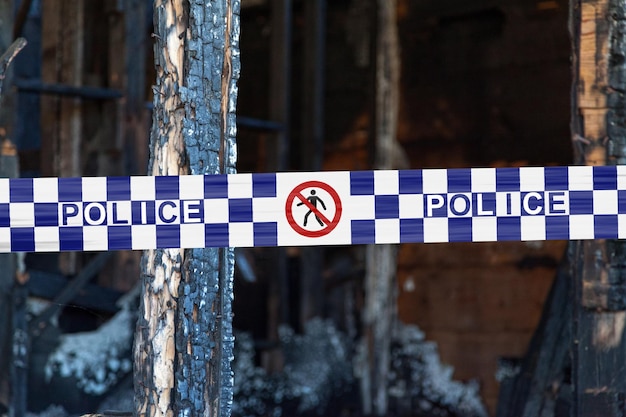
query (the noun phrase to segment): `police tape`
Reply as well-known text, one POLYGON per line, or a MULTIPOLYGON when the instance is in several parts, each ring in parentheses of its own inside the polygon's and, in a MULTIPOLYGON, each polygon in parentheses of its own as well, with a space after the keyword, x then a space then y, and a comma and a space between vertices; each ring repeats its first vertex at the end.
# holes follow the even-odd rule
POLYGON ((626 237, 626 166, 484 168, 375 171, 315 172, 145 177, 111 177, 0 179, 0 252, 76 251, 175 248, 329 245, 411 243, 595 239, 618 239, 626 237))

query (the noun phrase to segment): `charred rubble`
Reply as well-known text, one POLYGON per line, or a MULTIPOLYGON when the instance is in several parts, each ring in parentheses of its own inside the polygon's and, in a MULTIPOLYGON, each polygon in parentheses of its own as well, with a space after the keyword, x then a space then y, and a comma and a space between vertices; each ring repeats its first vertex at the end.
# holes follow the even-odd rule
MULTIPOLYGON (((285 326, 280 329, 280 348, 284 361, 283 371, 271 373, 257 365, 255 342, 248 332, 236 332, 233 370, 235 375, 233 413, 234 417, 274 416, 333 416, 360 415, 357 380, 361 359, 354 341, 337 329, 330 320, 314 319, 306 324, 302 335, 285 326)), ((39 415, 60 417, 72 414, 115 409, 122 410, 132 405, 131 352, 134 315, 131 309, 123 306, 120 312, 96 331, 61 335, 55 348, 47 357, 45 369, 45 386, 31 387, 31 398, 37 397, 39 415), (54 395, 41 396, 44 391, 54 395)), ((404 416, 487 417, 487 412, 480 399, 478 383, 472 381, 465 383, 452 380, 453 368, 441 363, 436 344, 426 340, 424 334, 415 325, 397 325, 391 345, 391 379, 388 383, 390 402, 390 415, 404 416)))

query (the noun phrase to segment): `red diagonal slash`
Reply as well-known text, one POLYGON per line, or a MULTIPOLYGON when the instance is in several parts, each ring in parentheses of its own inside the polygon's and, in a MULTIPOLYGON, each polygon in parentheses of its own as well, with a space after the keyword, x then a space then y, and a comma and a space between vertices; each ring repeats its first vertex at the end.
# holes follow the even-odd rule
MULTIPOLYGON (((289 194, 285 202, 285 214, 287 222, 296 233, 309 238, 317 238, 328 235, 336 228, 340 221, 342 212, 342 203, 339 194, 330 185, 320 181, 306 181, 295 187, 289 194), (307 200, 302 193, 304 190, 313 188, 323 190, 332 198, 335 209, 333 218, 330 220, 319 211, 320 210, 307 200), (320 222, 325 222, 325 226, 318 230, 309 230, 299 225, 293 215, 293 210, 295 206, 296 199, 300 200, 308 209, 320 219, 320 222)), ((330 200, 325 203, 330 205, 330 200)))
POLYGON ((321 219, 327 226, 331 224, 331 222, 327 217, 323 215, 319 209, 315 206, 300 193, 296 194, 296 195, 301 201, 307 207, 312 211, 314 215, 321 219))

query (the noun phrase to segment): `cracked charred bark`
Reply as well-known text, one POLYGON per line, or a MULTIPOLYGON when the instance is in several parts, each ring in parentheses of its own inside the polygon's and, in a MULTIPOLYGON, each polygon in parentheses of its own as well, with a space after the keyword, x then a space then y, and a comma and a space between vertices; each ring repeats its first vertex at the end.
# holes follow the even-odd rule
MULTIPOLYGON (((623 376, 626 369, 626 355, 624 334, 626 320, 626 243, 615 240, 574 241, 569 247, 575 291, 573 346, 574 416, 622 416, 626 391, 626 381, 623 376)), ((572 95, 572 131, 575 148, 576 163, 583 165, 613 165, 626 163, 626 102, 624 97, 626 74, 626 5, 623 0, 574 0, 570 3, 574 80, 572 95)))
MULTIPOLYGON (((232 356, 232 281, 234 260, 232 248, 187 249, 147 250, 142 259, 143 291, 135 341, 135 414, 141 416, 229 416, 231 407, 233 378, 230 363, 232 356)), ((156 84, 154 88, 154 108, 150 147, 149 175, 216 174, 234 172, 236 159, 235 134, 236 81, 239 74, 239 16, 240 2, 236 0, 217 0, 206 4, 202 1, 159 0, 154 3, 156 84)))

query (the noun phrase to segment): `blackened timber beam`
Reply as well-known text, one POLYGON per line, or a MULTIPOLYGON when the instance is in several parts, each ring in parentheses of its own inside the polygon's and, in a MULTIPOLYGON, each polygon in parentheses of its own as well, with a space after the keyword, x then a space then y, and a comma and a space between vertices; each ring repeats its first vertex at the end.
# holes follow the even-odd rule
MULTIPOLYGON (((290 129, 290 120, 292 40, 292 23, 293 9, 292 0, 270 0, 271 18, 269 99, 270 119, 275 121, 282 126, 282 130, 276 130, 268 139, 266 145, 266 171, 284 171, 289 169, 290 129)), ((280 324, 287 323, 289 307, 289 295, 287 257, 286 248, 273 248, 268 250, 274 270, 270 276, 269 285, 269 294, 267 307, 268 317, 267 334, 270 341, 274 342, 278 341, 278 329, 280 324)), ((265 367, 273 371, 279 369, 282 363, 281 358, 269 351, 263 358, 265 367)))
POLYGON ((289 168, 288 163, 289 159, 290 105, 291 95, 290 91, 291 75, 292 43, 292 0, 271 0, 270 79, 270 98, 269 102, 270 118, 283 126, 283 130, 277 133, 274 138, 268 142, 268 162, 267 167, 269 171, 283 171, 289 168))
POLYGON ((60 84, 44 83, 39 80, 18 79, 13 82, 19 92, 33 93, 60 96, 71 97, 93 100, 113 100, 122 98, 124 96, 122 92, 112 89, 98 87, 84 86, 75 86, 64 84, 60 84))
POLYGON ((30 11, 32 0, 22 0, 20 4, 14 19, 13 32, 13 38, 16 39, 21 36, 22 36, 22 32, 25 24, 28 17, 28 12, 30 11))
POLYGON ((63 291, 54 298, 53 303, 38 316, 31 321, 30 326, 30 331, 32 335, 36 337, 40 335, 54 315, 76 296, 79 291, 102 269, 113 253, 114 252, 102 252, 92 259, 69 284, 65 287, 63 291))
POLYGON ((283 123, 247 117, 237 116, 237 123, 238 127, 241 127, 266 131, 271 131, 280 132, 284 131, 284 127, 283 123))
POLYGON ((571 270, 567 253, 565 253, 549 294, 545 302, 540 321, 531 340, 527 351, 516 374, 501 380, 496 417, 525 417, 569 415, 572 403, 569 373, 571 358, 570 346, 572 326, 571 322, 573 304, 570 297, 573 292, 571 270), (557 411, 553 410, 567 410, 567 412, 557 411))
MULTIPOLYGON (((574 403, 572 417, 624 417, 626 404, 626 300, 624 289, 626 285, 626 243, 620 240, 598 240, 572 241, 570 251, 574 281, 574 302, 572 350, 573 354, 572 377, 574 388, 574 403)), ((573 74, 571 118, 572 136, 577 164, 590 166, 626 164, 626 142, 624 132, 626 117, 624 52, 626 48, 626 35, 623 29, 626 22, 626 8, 623 0, 570 0, 570 27, 572 38, 572 64, 573 74)))
POLYGON ((304 0, 304 34, 302 94, 302 125, 300 151, 300 162, 303 169, 317 171, 322 169, 324 122, 324 88, 325 82, 324 78, 325 60, 325 22, 326 0, 304 0))
MULTIPOLYGON (((309 171, 320 171, 322 167, 323 154, 324 110, 323 102, 324 98, 325 40, 325 22, 326 0, 304 0, 304 33, 302 95, 302 128, 300 138, 300 164, 302 169, 309 171)), ((322 316, 324 304, 324 294, 322 280, 323 249, 319 247, 306 247, 301 249, 301 263, 300 274, 301 278, 299 312, 300 325, 304 328, 305 323, 312 318, 322 316)))
POLYGON ((0 96, 2 93, 2 87, 5 76, 9 66, 12 61, 19 52, 26 46, 27 42, 24 38, 17 38, 9 47, 0 57, 0 96))
MULTIPOLYGON (((114 313, 120 310, 115 303, 123 294, 113 289, 104 287, 94 284, 88 284, 78 291, 74 297, 68 301, 73 305, 88 309, 109 313, 114 313)), ((28 271, 29 280, 27 285, 31 296, 38 297, 51 300, 58 296, 64 289, 68 282, 68 278, 61 274, 35 270, 28 271)))

